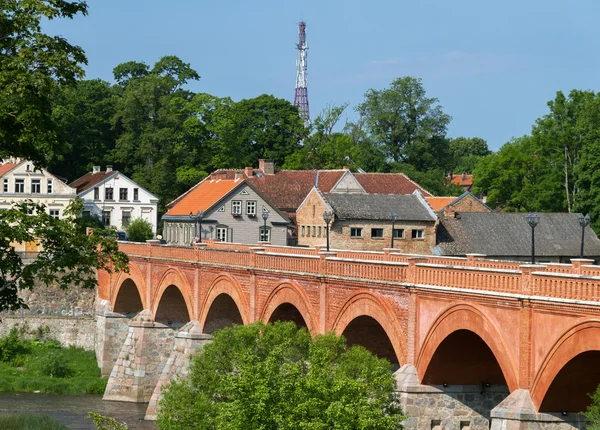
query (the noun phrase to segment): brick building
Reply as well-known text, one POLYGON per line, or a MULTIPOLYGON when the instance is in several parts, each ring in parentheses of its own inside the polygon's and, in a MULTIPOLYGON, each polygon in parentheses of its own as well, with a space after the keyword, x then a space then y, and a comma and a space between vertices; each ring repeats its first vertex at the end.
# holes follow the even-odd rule
POLYGON ((391 238, 394 233, 394 248, 409 253, 430 254, 430 247, 435 246, 437 217, 418 191, 409 195, 351 193, 323 193, 315 187, 298 209, 296 216, 298 232, 298 245, 311 247, 326 244, 326 230, 322 212, 330 211, 334 214, 330 226, 330 247, 336 249, 380 251, 391 246, 391 238), (392 232, 392 224, 387 215, 391 213, 397 214, 397 218, 392 232))
POLYGON ((458 197, 426 197, 425 199, 434 211, 439 214, 445 216, 452 216, 457 212, 492 212, 492 209, 470 192, 467 191, 458 197))

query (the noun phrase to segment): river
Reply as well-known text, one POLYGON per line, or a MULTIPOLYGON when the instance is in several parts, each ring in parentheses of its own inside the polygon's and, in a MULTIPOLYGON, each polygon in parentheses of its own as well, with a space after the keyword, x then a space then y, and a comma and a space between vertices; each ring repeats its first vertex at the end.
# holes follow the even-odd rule
POLYGON ((91 419, 86 418, 88 412, 93 412, 114 418, 121 422, 126 422, 130 430, 154 430, 158 427, 151 421, 142 421, 148 404, 103 401, 101 395, 60 395, 25 393, 11 393, 0 393, 0 413, 4 414, 11 413, 33 413, 51 416, 71 430, 91 430, 96 429, 91 419))

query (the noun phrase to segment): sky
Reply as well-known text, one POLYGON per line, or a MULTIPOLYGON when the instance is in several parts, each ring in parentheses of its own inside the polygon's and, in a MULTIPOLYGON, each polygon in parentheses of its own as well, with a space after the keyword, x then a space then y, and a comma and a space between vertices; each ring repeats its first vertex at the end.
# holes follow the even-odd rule
POLYGON ((547 103, 560 90, 582 89, 599 90, 600 68, 600 26, 596 24, 600 15, 600 0, 509 0, 497 1, 467 0, 308 0, 300 1, 278 0, 88 0, 89 15, 71 20, 55 20, 44 25, 47 32, 64 36, 72 43, 83 47, 88 57, 86 77, 112 81, 112 69, 120 63, 135 60, 151 65, 164 55, 175 55, 191 65, 201 76, 201 80, 190 84, 189 89, 238 100, 266 93, 293 101, 296 69, 298 20, 307 22, 308 58, 308 94, 312 118, 330 104, 350 103, 342 121, 355 119, 354 107, 361 102, 367 89, 386 89, 395 78, 410 76, 421 78, 428 97, 436 97, 445 112, 453 117, 448 130, 449 136, 482 137, 494 151, 512 138, 529 133, 535 120, 548 112, 547 103))

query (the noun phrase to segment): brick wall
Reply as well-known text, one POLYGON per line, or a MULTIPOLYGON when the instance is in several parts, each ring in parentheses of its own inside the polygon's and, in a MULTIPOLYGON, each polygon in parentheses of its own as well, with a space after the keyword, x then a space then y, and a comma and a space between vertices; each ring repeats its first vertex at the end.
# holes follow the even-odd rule
POLYGON ((298 245, 312 247, 316 245, 321 245, 326 243, 325 221, 323 219, 323 213, 327 208, 319 194, 313 190, 309 195, 304 203, 299 209, 296 215, 298 241, 298 245))
POLYGON ((471 194, 467 194, 455 204, 447 206, 444 210, 444 216, 451 216, 458 212, 491 212, 489 208, 482 203, 481 201, 471 194))

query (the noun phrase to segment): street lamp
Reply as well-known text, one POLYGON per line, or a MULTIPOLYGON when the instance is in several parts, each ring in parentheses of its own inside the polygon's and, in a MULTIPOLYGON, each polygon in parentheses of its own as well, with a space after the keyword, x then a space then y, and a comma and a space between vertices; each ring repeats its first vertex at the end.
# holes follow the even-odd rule
POLYGON ((191 211, 189 215, 191 219, 195 219, 195 237, 198 237, 198 242, 196 243, 201 243, 202 241, 202 232, 201 221, 204 215, 204 213, 200 210, 198 210, 194 215, 191 211))
POLYGON ((331 211, 324 211, 323 214, 323 218, 326 224, 326 249, 328 253, 330 249, 329 234, 329 224, 333 216, 333 212, 331 211))
POLYGON ((538 224, 540 219, 540 215, 536 213, 530 213, 528 214, 527 214, 525 218, 526 218, 527 222, 531 228, 532 233, 531 234, 531 264, 535 264, 535 228, 538 224))
POLYGON ((259 227, 259 242, 261 241, 266 242, 267 234, 267 220, 269 217, 269 212, 265 210, 263 210, 262 215, 262 217, 264 221, 263 233, 262 234, 263 236, 261 237, 261 232, 259 227), (264 237, 265 240, 260 240, 264 237))
POLYGON ((591 219, 588 213, 584 217, 583 214, 579 214, 578 219, 579 223, 582 228, 581 244, 580 253, 580 258, 584 258, 584 246, 585 228, 590 224, 591 220, 591 219))
POLYGON ((389 213, 388 214, 388 218, 392 223, 391 243, 391 247, 393 250, 394 246, 394 237, 395 223, 398 219, 398 215, 395 213, 391 212, 389 213))

